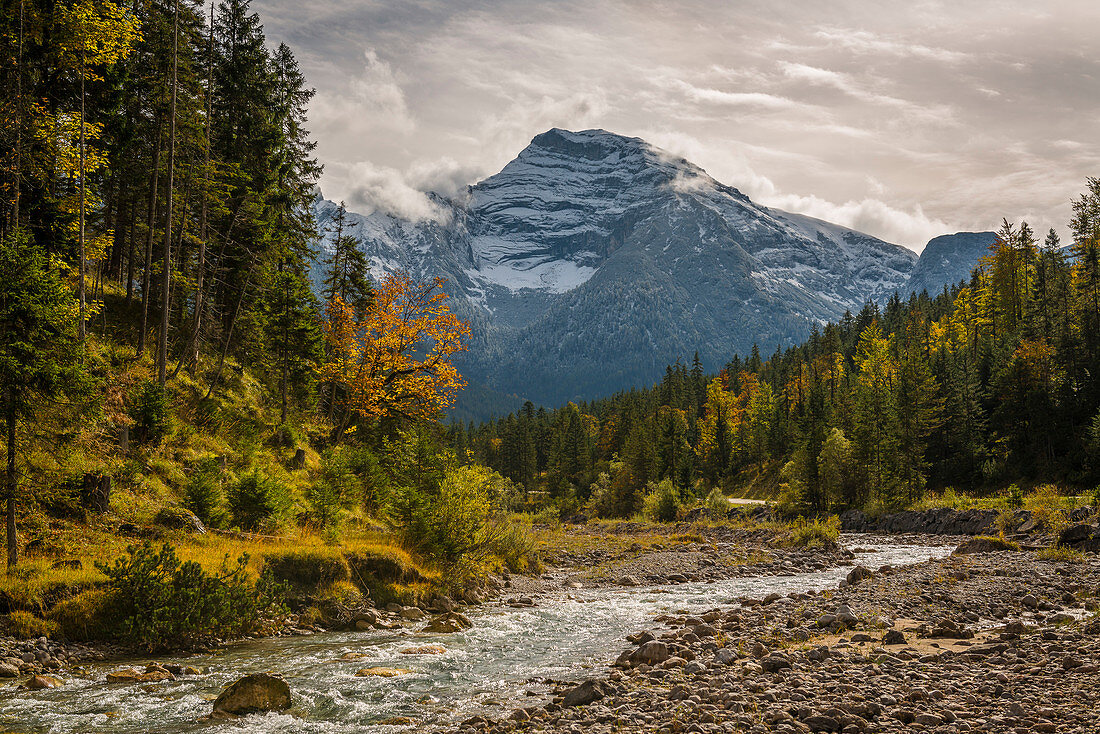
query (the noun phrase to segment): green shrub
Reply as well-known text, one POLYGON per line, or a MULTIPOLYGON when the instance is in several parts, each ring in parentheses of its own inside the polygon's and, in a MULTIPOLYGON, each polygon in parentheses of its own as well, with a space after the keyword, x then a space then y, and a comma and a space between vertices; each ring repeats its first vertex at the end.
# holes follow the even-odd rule
POLYGON ((1012 483, 1007 489, 1007 504, 1012 509, 1019 509, 1024 506, 1025 496, 1023 491, 1018 484, 1012 483))
POLYGON ((359 551, 347 553, 345 557, 351 572, 351 578, 357 583, 366 588, 370 588, 380 583, 396 583, 405 584, 425 581, 424 577, 403 551, 393 548, 391 552, 379 551, 359 551))
POLYGON ((19 639, 30 639, 44 636, 49 637, 55 637, 58 631, 58 624, 52 621, 40 618, 27 611, 15 610, 9 614, 9 627, 11 635, 19 639))
POLYGON ((419 526, 420 536, 412 539, 424 553, 437 559, 446 565, 455 565, 462 560, 473 562, 483 560, 488 553, 487 521, 492 511, 487 490, 492 472, 484 467, 464 466, 447 472, 437 495, 425 507, 426 513, 422 523, 414 523, 414 528, 419 526))
POLYGON ((217 639, 245 634, 257 628, 266 613, 281 610, 283 589, 265 573, 255 584, 250 581, 246 572, 247 556, 239 558, 235 566, 231 566, 227 555, 217 573, 208 575, 198 563, 191 561, 181 563, 172 546, 165 544, 158 550, 147 542, 140 546, 129 546, 125 557, 116 559, 111 565, 96 564, 107 577, 106 588, 117 604, 118 635, 125 642, 152 650, 187 647, 217 639))
POLYGON ((276 523, 292 504, 288 487, 255 469, 231 485, 228 495, 228 502, 233 524, 245 531, 255 530, 276 523))
POLYGON ((644 498, 643 513, 647 519, 657 522, 671 522, 676 520, 681 506, 680 493, 668 478, 655 485, 651 482, 647 489, 647 493, 644 498))
POLYGON ((799 517, 792 526, 787 542, 791 546, 803 548, 831 548, 836 546, 840 531, 840 519, 835 515, 823 520, 808 521, 799 517))
POLYGON ((993 550, 1010 551, 1017 552, 1021 550, 1020 544, 1006 538, 1002 535, 993 536, 985 535, 975 536, 974 540, 978 541, 982 541, 993 550))
POLYGON ((527 529, 519 525, 500 519, 489 528, 491 552, 513 573, 541 573, 542 565, 536 550, 536 542, 527 529))
POLYGON ((137 443, 144 445, 159 445, 169 432, 171 425, 170 405, 166 390, 155 381, 150 380, 141 383, 133 397, 129 413, 134 423, 134 438, 137 443))
POLYGON ((109 592, 103 589, 91 589, 58 603, 49 612, 49 619, 57 624, 61 635, 69 641, 79 641, 104 640, 114 637, 118 631, 119 623, 117 616, 119 605, 109 592))
POLYGON ((324 529, 337 529, 341 524, 347 508, 360 496, 362 486, 352 469, 344 452, 328 449, 322 455, 320 475, 308 489, 306 498, 310 508, 310 517, 317 526, 324 529))
POLYGON ((205 524, 215 528, 224 526, 226 518, 224 493, 222 488, 221 471, 212 459, 200 463, 193 471, 185 488, 183 502, 184 506, 196 515, 205 524))
POLYGON ((1071 503, 1059 491, 1055 485, 1049 484, 1037 486, 1025 500, 1025 508, 1031 511, 1033 519, 1040 525, 1052 533, 1058 533, 1068 525, 1069 521, 1065 511, 1071 503))
POLYGON ((1085 553, 1067 546, 1056 546, 1058 545, 1041 549, 1036 556, 1041 560, 1060 562, 1083 563, 1087 561, 1087 557, 1085 553))
POLYGON ((268 552, 263 555, 264 568, 276 580, 287 583, 296 590, 312 593, 321 586, 349 580, 350 574, 349 566, 342 553, 322 548, 311 548, 268 552))
POLYGON ((713 518, 724 518, 729 514, 731 507, 728 497, 717 487, 713 487, 707 495, 704 504, 709 516, 713 518))

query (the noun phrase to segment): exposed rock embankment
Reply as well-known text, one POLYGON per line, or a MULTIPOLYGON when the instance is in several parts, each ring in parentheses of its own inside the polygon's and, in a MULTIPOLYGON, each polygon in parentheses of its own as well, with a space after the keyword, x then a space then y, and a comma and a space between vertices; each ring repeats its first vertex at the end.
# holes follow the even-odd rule
POLYGON ((461 726, 463 732, 753 732, 827 732, 900 734, 904 732, 1060 732, 1082 734, 1100 732, 1100 688, 1095 684, 1100 665, 1100 625, 1090 614, 1100 607, 1100 563, 1043 561, 1035 553, 1003 551, 955 556, 913 567, 854 570, 837 591, 776 594, 694 616, 669 615, 656 619, 657 626, 630 635, 630 644, 607 675, 561 687, 550 705, 515 710, 505 721, 470 719, 461 726))

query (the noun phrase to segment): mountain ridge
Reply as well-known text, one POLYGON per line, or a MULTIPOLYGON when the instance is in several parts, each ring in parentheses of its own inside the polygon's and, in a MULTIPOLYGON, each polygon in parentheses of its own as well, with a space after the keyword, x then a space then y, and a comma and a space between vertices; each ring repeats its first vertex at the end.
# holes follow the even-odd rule
MULTIPOLYGON (((714 371, 736 353, 747 353, 754 343, 768 349, 799 342, 814 324, 837 319, 869 300, 882 302, 896 291, 905 291, 919 260, 913 251, 839 225, 759 205, 735 188, 716 181, 701 168, 644 141, 599 130, 571 131, 555 128, 538 135, 501 171, 468 187, 463 198, 432 197, 444 220, 414 222, 383 213, 348 214, 348 233, 360 238, 375 275, 404 268, 418 277, 445 277, 453 311, 472 324, 471 348, 459 365, 483 401, 489 392, 507 396, 507 409, 523 398, 549 405, 601 395, 657 380, 665 365, 698 352, 705 368, 714 371)), ((314 206, 319 224, 330 224, 337 205, 319 198, 314 206)), ((472 405, 458 408, 476 418, 486 414, 472 405)))

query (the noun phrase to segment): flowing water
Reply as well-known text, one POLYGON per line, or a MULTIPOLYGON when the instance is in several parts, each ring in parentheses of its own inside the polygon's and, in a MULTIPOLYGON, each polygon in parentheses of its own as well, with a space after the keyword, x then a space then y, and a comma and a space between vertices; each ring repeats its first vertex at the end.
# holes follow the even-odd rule
MULTIPOLYGON (((61 689, 33 692, 0 689, 0 732, 193 732, 211 726, 199 719, 210 713, 212 700, 227 685, 247 673, 268 671, 285 677, 294 693, 296 708, 287 714, 254 715, 218 728, 266 733, 396 731, 377 722, 393 717, 409 717, 421 728, 439 726, 477 714, 502 716, 514 708, 546 701, 549 679, 571 680, 598 675, 627 646, 623 635, 651 625, 652 618, 664 613, 695 613, 732 604, 737 597, 834 588, 850 569, 842 567, 819 572, 729 579, 723 581, 652 587, 573 590, 542 596, 537 607, 522 609, 492 606, 470 613, 474 628, 457 634, 421 634, 406 630, 332 633, 247 642, 207 655, 159 660, 209 669, 206 676, 150 685, 107 685, 102 679, 109 670, 146 664, 146 659, 89 668, 89 679, 71 677, 61 689), (396 678, 356 677, 355 672, 366 667, 391 667, 410 671, 396 678), (447 651, 439 655, 403 655, 400 650, 429 644, 444 645, 447 651), (359 660, 337 660, 348 652, 364 654, 359 660)), ((857 554, 857 563, 870 567, 910 564, 949 554, 952 546, 909 544, 897 539, 848 536, 842 542, 869 552, 857 554)))

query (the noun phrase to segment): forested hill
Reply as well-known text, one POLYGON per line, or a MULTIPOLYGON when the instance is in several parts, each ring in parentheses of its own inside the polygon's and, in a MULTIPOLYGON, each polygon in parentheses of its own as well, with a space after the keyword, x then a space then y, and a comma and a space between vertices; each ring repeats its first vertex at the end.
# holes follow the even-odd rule
POLYGON ((453 428, 455 443, 515 481, 543 491, 566 511, 584 506, 605 514, 628 515, 637 510, 649 485, 668 480, 680 491, 780 489, 790 506, 809 511, 851 506, 901 506, 921 498, 928 488, 983 488, 1015 481, 1059 480, 1091 489, 1100 479, 1100 210, 1100 180, 1090 178, 1087 191, 1074 204, 1072 259, 1066 259, 1053 229, 1040 245, 1028 226, 1005 224, 967 284, 932 298, 925 293, 890 300, 881 311, 875 304, 817 330, 801 345, 764 359, 754 350, 749 358, 734 357, 717 377, 706 377, 700 364, 670 366, 659 386, 549 411, 529 405, 496 422, 453 428))
POLYGON ((206 3, 162 0, 124 4, 109 2, 57 4, 27 0, 6 4, 2 20, 2 204, 0 222, 5 236, 16 236, 70 268, 79 292, 81 339, 87 328, 135 343, 138 354, 155 353, 161 383, 182 364, 192 364, 203 349, 244 358, 257 367, 277 373, 284 394, 304 386, 320 346, 319 307, 306 279, 315 229, 309 205, 320 170, 305 123, 306 106, 312 95, 288 46, 269 47, 258 18, 246 0, 224 0, 204 18, 206 3), (105 304, 117 288, 123 297, 105 304))

